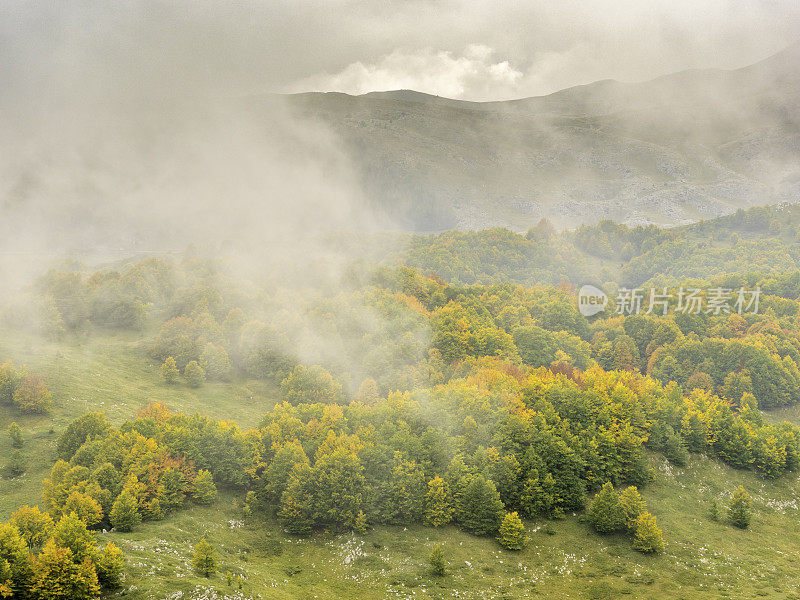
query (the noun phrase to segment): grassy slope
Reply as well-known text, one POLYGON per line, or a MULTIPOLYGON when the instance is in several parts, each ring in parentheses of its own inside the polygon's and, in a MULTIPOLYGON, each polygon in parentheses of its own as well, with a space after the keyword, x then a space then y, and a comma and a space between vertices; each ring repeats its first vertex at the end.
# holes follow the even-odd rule
MULTIPOLYGON (((771 483, 703 457, 693 457, 687 469, 671 468, 661 457, 652 456, 658 479, 642 492, 664 530, 668 548, 662 556, 644 556, 632 550, 625 536, 602 537, 591 533, 576 515, 551 523, 554 535, 545 534, 541 523, 530 523, 532 544, 520 554, 504 551, 491 539, 476 538, 452 528, 381 527, 364 535, 321 533, 307 540, 286 536, 272 520, 243 519, 239 498, 225 493, 214 506, 189 508, 158 523, 147 523, 131 534, 109 533, 98 535, 121 545, 127 556, 129 575, 125 593, 129 598, 210 597, 213 591, 233 598, 237 590, 227 587, 221 574, 210 580, 195 578, 190 569, 191 546, 204 535, 216 545, 222 569, 247 575, 243 596, 255 598, 366 598, 615 598, 621 595, 636 598, 800 598, 800 570, 793 559, 800 553, 796 476, 771 483), (757 515, 750 530, 742 531, 707 519, 709 501, 741 483, 754 495, 757 515), (434 542, 445 544, 450 573, 440 580, 429 575, 426 559, 434 542)), ((0 354, 46 375, 54 392, 55 406, 52 417, 15 418, 24 428, 30 471, 17 481, 0 480, 0 519, 5 519, 17 504, 38 502, 42 480, 54 459, 54 439, 67 422, 87 409, 104 410, 118 423, 151 398, 165 401, 173 410, 200 411, 222 418, 234 416, 245 427, 252 426, 274 400, 274 391, 263 384, 240 381, 206 386, 197 392, 182 385, 166 386, 160 380, 157 366, 147 359, 140 338, 113 334, 81 344, 42 344, 33 338, 5 337, 0 344, 0 354)), ((4 430, 12 416, 7 408, 0 408, 0 425, 4 430)), ((10 451, 7 436, 0 437, 0 456, 10 451)), ((791 410, 781 417, 796 420, 800 411, 791 410)))

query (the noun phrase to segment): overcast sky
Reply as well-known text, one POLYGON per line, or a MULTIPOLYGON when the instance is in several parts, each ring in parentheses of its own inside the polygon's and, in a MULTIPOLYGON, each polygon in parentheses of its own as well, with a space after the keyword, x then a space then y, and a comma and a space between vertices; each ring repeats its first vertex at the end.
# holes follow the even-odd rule
POLYGON ((351 93, 407 88, 463 99, 486 100, 544 94, 569 86, 601 79, 640 80, 691 67, 735 68, 759 60, 796 41, 800 27, 800 3, 795 0, 484 0, 270 0, 96 1, 0 0, 0 94, 21 94, 29 101, 43 95, 91 94, 93 90, 111 87, 125 94, 244 94, 265 91, 339 90, 351 93))

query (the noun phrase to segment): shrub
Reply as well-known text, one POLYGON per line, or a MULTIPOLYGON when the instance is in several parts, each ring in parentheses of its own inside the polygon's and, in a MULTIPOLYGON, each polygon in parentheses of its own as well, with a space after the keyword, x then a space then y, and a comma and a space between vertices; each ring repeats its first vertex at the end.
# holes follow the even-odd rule
POLYGON ((16 422, 12 422, 9 426, 8 431, 9 437, 13 448, 18 449, 22 447, 24 442, 20 426, 16 422))
POLYGON ((27 468, 27 464, 22 454, 19 450, 15 450, 10 456, 8 461, 2 470, 2 476, 7 479, 12 479, 20 476, 24 474, 27 468))

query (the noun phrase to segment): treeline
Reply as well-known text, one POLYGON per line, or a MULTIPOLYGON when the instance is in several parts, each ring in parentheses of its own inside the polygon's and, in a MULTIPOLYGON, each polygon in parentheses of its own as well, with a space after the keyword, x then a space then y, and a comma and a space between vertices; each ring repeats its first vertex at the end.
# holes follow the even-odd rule
POLYGON ((446 384, 382 397, 370 393, 350 403, 282 403, 268 413, 258 428, 244 433, 233 425, 197 416, 170 415, 163 406, 153 405, 118 430, 105 425, 101 416, 88 414, 68 428, 58 445, 62 458, 45 484, 44 501, 53 510, 95 515, 88 521, 121 526, 114 513, 132 506, 134 525, 139 519, 158 518, 189 500, 206 501, 211 476, 218 483, 245 492, 247 509, 274 513, 289 531, 304 535, 317 528, 365 528, 371 525, 423 523, 436 527, 452 522, 478 535, 495 535, 508 512, 528 517, 556 517, 585 506, 588 494, 606 483, 642 486, 654 478, 644 449, 659 451, 676 464, 684 464, 690 452, 705 452, 739 468, 751 468, 769 478, 800 468, 800 433, 795 426, 766 424, 752 402, 734 409, 728 401, 698 389, 685 397, 677 385, 662 386, 656 380, 636 373, 607 372, 595 366, 584 371, 558 363, 548 368, 523 368, 499 357, 463 360, 446 384))
POLYGON ((403 267, 377 269, 359 290, 311 300, 301 296, 286 304, 277 297, 261 298, 266 305, 232 306, 242 296, 209 288, 182 306, 187 312, 165 321, 150 347, 152 356, 162 362, 165 379, 175 381, 180 371, 187 371, 187 381, 222 380, 237 374, 280 382, 286 399, 293 403, 318 396, 326 403, 354 398, 364 380, 374 381, 380 394, 428 387, 448 381, 456 364, 471 358, 500 357, 524 366, 547 367, 559 362, 584 371, 595 363, 607 370, 628 370, 652 375, 665 384, 673 381, 690 391, 698 387, 721 396, 738 406, 743 393, 753 394, 761 408, 789 405, 800 401, 800 327, 797 300, 789 298, 800 284, 800 276, 786 275, 767 278, 731 275, 712 281, 693 281, 698 287, 764 285, 758 314, 689 314, 615 316, 607 313, 590 322, 576 310, 574 289, 568 285, 525 287, 512 284, 457 286, 403 267))
MULTIPOLYGON (((798 296, 797 276, 800 271, 800 209, 793 205, 754 208, 700 223, 666 230, 651 226, 628 227, 608 221, 559 233, 545 220, 524 235, 497 228, 476 232, 448 231, 437 235, 398 237, 396 245, 385 235, 355 245, 347 240, 332 240, 346 256, 350 252, 355 262, 365 256, 389 266, 404 265, 459 286, 513 283, 526 286, 617 282, 628 287, 659 281, 664 284, 680 282, 688 278, 711 279, 731 274, 748 277, 753 285, 775 279, 796 279, 790 286, 769 286, 768 293, 795 300, 798 296), (401 246, 403 250, 381 250, 401 246)), ((179 260, 150 259, 88 274, 73 265, 47 273, 37 281, 31 292, 4 310, 7 324, 39 330, 51 335, 84 330, 89 326, 141 330, 151 316, 164 319, 201 311, 200 304, 221 323, 232 308, 256 305, 261 309, 286 302, 280 298, 263 299, 256 291, 245 292, 229 282, 224 264, 199 259, 191 253, 179 260)), ((253 335, 273 335, 273 329, 253 335)))
MULTIPOLYGON (((86 279, 49 275, 48 294, 59 288, 58 306, 75 306, 66 299, 85 296, 74 291, 76 286, 102 290, 106 284, 130 291, 130 302, 149 302, 152 317, 163 322, 151 345, 150 354, 163 364, 164 379, 174 383, 182 372, 190 386, 242 375, 281 383, 285 398, 293 402, 314 398, 312 389, 328 402, 354 398, 363 382, 373 380, 380 395, 445 383, 452 375, 454 365, 469 358, 500 357, 525 366, 548 367, 556 361, 584 371, 596 362, 606 370, 633 370, 656 377, 664 384, 674 381, 688 390, 702 388, 737 404, 744 392, 754 395, 761 409, 791 404, 800 400, 800 306, 795 295, 800 292, 800 273, 769 274, 765 272, 726 275, 710 280, 692 280, 692 285, 703 287, 763 286, 759 314, 689 314, 616 316, 607 313, 590 322, 576 311, 574 289, 570 285, 525 287, 510 283, 491 285, 455 285, 406 267, 385 267, 355 274, 349 285, 331 294, 261 288, 234 283, 219 264, 192 258, 176 264, 151 259, 132 266, 123 274, 96 274, 86 279)), ((630 238, 642 247, 660 238, 649 228, 643 228, 630 238)), ((596 229, 617 236, 618 228, 602 224, 596 229)))
POLYGON ((555 284, 563 280, 572 281, 584 280, 590 277, 591 269, 569 237, 559 235, 545 219, 544 221, 523 236, 501 228, 494 228, 477 232, 448 231, 440 234, 423 236, 413 236, 409 239, 407 249, 389 258, 387 263, 400 263, 426 273, 434 273, 446 281, 462 285, 515 282, 525 285, 532 285, 544 283, 555 284))

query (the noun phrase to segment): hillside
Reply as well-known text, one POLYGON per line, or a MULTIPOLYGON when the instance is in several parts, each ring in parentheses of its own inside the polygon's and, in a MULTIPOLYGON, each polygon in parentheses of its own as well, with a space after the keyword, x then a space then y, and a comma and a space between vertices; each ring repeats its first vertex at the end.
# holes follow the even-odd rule
MULTIPOLYGON (((560 91, 547 96, 502 102, 474 103, 436 97, 408 90, 352 96, 340 93, 306 93, 287 97, 298 113, 327 124, 340 138, 358 171, 369 202, 389 217, 394 226, 413 231, 435 231, 454 228, 477 229, 501 225, 520 232, 546 216, 558 226, 574 226, 607 218, 629 224, 650 223, 674 225, 730 213, 740 208, 796 199, 800 188, 799 80, 797 68, 800 46, 794 46, 770 58, 739 70, 690 70, 642 83, 603 81, 560 91)), ((250 99, 255 114, 268 109, 274 98, 250 99)))
MULTIPOLYGON (((308 539, 287 535, 275 520, 244 517, 239 497, 226 491, 211 507, 195 506, 169 516, 166 520, 145 523, 133 533, 97 532, 99 541, 116 543, 125 553, 126 587, 108 597, 125 597, 137 600, 171 598, 200 599, 209 597, 245 599, 268 598, 431 598, 531 598, 544 597, 602 599, 619 597, 708 599, 721 598, 800 598, 794 558, 800 550, 797 537, 785 535, 796 527, 798 484, 796 473, 773 482, 694 453, 686 467, 676 467, 654 452, 648 457, 658 476, 641 491, 664 528, 667 546, 663 555, 643 555, 631 549, 625 535, 603 537, 589 533, 588 526, 570 513, 565 519, 528 521, 532 543, 522 552, 505 551, 490 537, 478 538, 451 526, 435 529, 418 525, 377 527, 365 534, 320 532, 308 539), (750 530, 742 531, 708 519, 709 501, 741 483, 754 494, 757 517, 750 530), (190 568, 191 548, 201 536, 209 536, 217 547, 221 573, 209 580, 195 575, 190 568), (444 579, 431 576, 426 560, 434 543, 445 545, 449 573, 444 579), (246 576, 242 591, 225 583, 225 571, 246 576)), ((29 473, 15 480, 0 479, 0 521, 4 521, 19 504, 40 502, 42 483, 56 457, 55 441, 68 422, 87 410, 104 410, 116 425, 129 418, 147 399, 160 398, 172 409, 224 415, 235 413, 239 424, 249 427, 276 397, 256 384, 254 400, 248 400, 242 391, 253 391, 253 381, 209 385, 198 391, 164 385, 155 366, 147 364, 141 342, 129 335, 101 336, 86 343, 43 344, 39 338, 6 334, 0 349, 3 357, 26 363, 46 376, 56 393, 54 413, 48 417, 16 417, 29 440, 29 473)), ((766 415, 798 423, 796 406, 766 415)), ((0 404, 0 426, 4 431, 12 415, 0 404)), ((0 456, 10 451, 7 436, 0 437, 0 456)))

